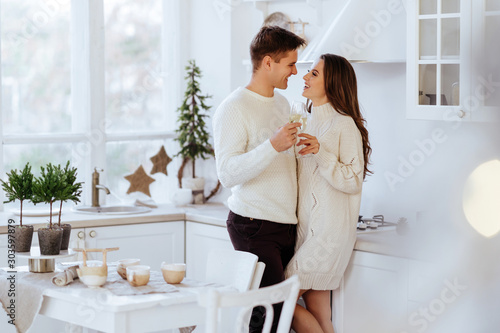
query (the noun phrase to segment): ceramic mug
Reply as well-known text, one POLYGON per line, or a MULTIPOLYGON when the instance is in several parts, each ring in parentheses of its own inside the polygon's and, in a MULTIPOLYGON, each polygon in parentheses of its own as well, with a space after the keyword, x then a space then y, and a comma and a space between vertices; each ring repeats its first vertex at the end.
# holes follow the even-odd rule
POLYGON ((126 280, 127 278, 126 268, 130 266, 137 265, 141 264, 140 263, 140 259, 120 259, 122 260, 118 260, 117 272, 122 278, 126 280))
POLYGON ((101 266, 81 266, 77 269, 77 273, 79 278, 83 283, 89 287, 94 288, 100 287, 106 283, 108 273, 106 264, 101 266))
POLYGON ((149 281, 150 277, 150 266, 142 265, 135 265, 131 266, 128 266, 126 269, 127 279, 130 284, 135 287, 140 286, 146 285, 149 281))
POLYGON ((178 284, 184 279, 185 275, 186 268, 186 264, 182 263, 178 263, 170 264, 163 262, 161 266, 162 274, 164 279, 167 283, 174 284, 178 284))

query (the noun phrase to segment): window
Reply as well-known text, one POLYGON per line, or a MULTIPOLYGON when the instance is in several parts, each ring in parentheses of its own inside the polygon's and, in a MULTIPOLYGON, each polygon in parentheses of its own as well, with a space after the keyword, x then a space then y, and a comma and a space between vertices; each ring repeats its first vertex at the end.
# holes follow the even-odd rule
POLYGON ((71 70, 70 41, 70 6, 66 5, 49 8, 44 6, 41 1, 27 1, 5 0, 1 2, 2 60, 2 121, 4 134, 51 133, 71 132, 71 112, 70 105, 71 89, 70 74, 71 70))
MULTIPOLYGON (((1 80, 2 96, 0 108, 0 174, 3 180, 6 171, 22 168, 29 161, 37 175, 41 165, 48 163, 63 164, 68 160, 78 168, 79 181, 84 181, 84 203, 90 204, 91 173, 95 167, 105 169, 100 182, 109 187, 113 195, 105 197, 108 202, 132 199, 143 194, 126 195, 129 183, 124 178, 142 165, 148 173, 151 169, 150 157, 156 154, 163 144, 171 157, 175 152, 176 146, 174 142, 175 107, 180 99, 179 89, 175 88, 182 79, 179 75, 178 46, 179 1, 133 0, 82 1, 78 0, 0 0, 1 60, 1 80)), ((165 188, 176 181, 161 174, 150 175, 157 180, 150 186, 154 201, 161 202, 168 200, 165 188)), ((175 178, 174 163, 170 163, 168 172, 175 178)))
POLYGON ((162 98, 161 41, 161 27, 162 21, 160 1, 107 0, 104 4, 105 38, 106 42, 105 55, 106 119, 110 121, 109 132, 164 130, 166 115, 163 111, 161 102, 162 98))

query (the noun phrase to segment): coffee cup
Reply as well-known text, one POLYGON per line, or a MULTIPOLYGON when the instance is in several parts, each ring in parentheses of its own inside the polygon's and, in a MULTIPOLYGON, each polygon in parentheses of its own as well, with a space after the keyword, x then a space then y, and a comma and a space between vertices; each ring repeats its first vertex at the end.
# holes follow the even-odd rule
POLYGON ((106 264, 101 266, 81 266, 77 269, 77 273, 80 280, 87 286, 92 288, 96 288, 101 286, 105 284, 107 279, 107 268, 106 264))
POLYGON ((120 259, 122 260, 118 260, 117 272, 122 278, 126 280, 127 278, 126 268, 130 266, 139 265, 140 263, 140 259, 120 259))
POLYGON ((140 286, 146 285, 149 281, 150 277, 150 266, 142 265, 131 265, 133 266, 128 266, 126 269, 127 279, 130 284, 135 287, 140 286))
POLYGON ((178 284, 184 279, 185 275, 186 268, 186 264, 182 263, 177 263, 169 264, 165 262, 163 262, 161 266, 162 274, 165 281, 170 284, 178 284))

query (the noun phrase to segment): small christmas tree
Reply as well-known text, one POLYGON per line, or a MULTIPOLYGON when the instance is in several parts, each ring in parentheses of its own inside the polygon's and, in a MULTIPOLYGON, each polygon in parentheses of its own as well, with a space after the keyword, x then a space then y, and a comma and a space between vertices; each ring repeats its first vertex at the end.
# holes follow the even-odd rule
MULTIPOLYGON (((179 187, 182 187, 183 169, 190 160, 192 164, 192 177, 196 179, 195 166, 195 160, 198 158, 206 159, 214 155, 214 151, 209 141, 209 134, 206 129, 206 124, 205 119, 208 115, 202 112, 207 111, 212 107, 205 104, 205 100, 212 97, 209 95, 202 95, 198 80, 201 76, 201 72, 194 60, 190 60, 186 68, 187 74, 185 78, 187 81, 187 87, 182 105, 178 109, 179 115, 178 119, 179 127, 176 131, 178 136, 175 140, 179 142, 181 149, 175 156, 181 156, 183 161, 179 170, 178 175, 179 187)), ((219 181, 216 187, 207 198, 207 200, 217 192, 220 186, 219 181)))
POLYGON ((49 223, 49 229, 52 229, 53 225, 52 220, 52 210, 53 204, 57 199, 57 194, 59 190, 60 192, 62 181, 61 168, 48 163, 46 167, 41 166, 41 176, 34 179, 33 186, 33 197, 32 201, 35 203, 39 203, 41 202, 48 203, 50 208, 49 223))
POLYGON ((20 200, 19 225, 14 227, 14 246, 16 252, 26 252, 30 251, 34 229, 32 225, 23 225, 23 202, 27 200, 37 203, 33 199, 33 187, 34 177, 31 171, 31 167, 28 162, 23 169, 18 172, 15 168, 9 173, 7 173, 8 183, 0 179, 0 181, 5 192, 8 200, 4 201, 4 203, 20 200))
POLYGON ((192 177, 196 179, 195 170, 195 162, 196 158, 208 159, 207 155, 214 156, 214 151, 209 141, 209 135, 206 129, 206 124, 205 119, 207 115, 202 113, 202 110, 207 111, 212 107, 205 104, 205 100, 212 97, 208 95, 202 95, 197 79, 201 77, 201 73, 194 60, 190 60, 189 65, 185 67, 187 74, 185 78, 188 81, 182 105, 178 109, 179 113, 178 121, 179 127, 176 131, 178 136, 175 140, 179 142, 181 149, 175 156, 180 156, 184 158, 179 174, 182 176, 182 172, 185 165, 190 159, 192 163, 192 177))
POLYGON ((32 200, 33 196, 32 185, 34 176, 31 172, 31 166, 27 163, 23 170, 17 171, 17 169, 11 170, 11 172, 7 173, 8 183, 0 179, 1 184, 7 196, 8 200, 4 201, 4 203, 8 203, 16 200, 20 200, 20 227, 22 227, 22 220, 23 202, 26 200, 32 200))

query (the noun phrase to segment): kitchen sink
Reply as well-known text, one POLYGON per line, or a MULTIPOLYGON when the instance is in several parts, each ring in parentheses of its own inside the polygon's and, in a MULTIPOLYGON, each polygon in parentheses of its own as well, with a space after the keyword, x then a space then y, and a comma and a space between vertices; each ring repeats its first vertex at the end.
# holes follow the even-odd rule
POLYGON ((103 206, 99 207, 85 206, 80 207, 76 206, 72 210, 78 213, 91 214, 114 215, 140 214, 145 213, 151 211, 151 209, 147 207, 141 206, 135 206, 120 205, 116 206, 103 206))

